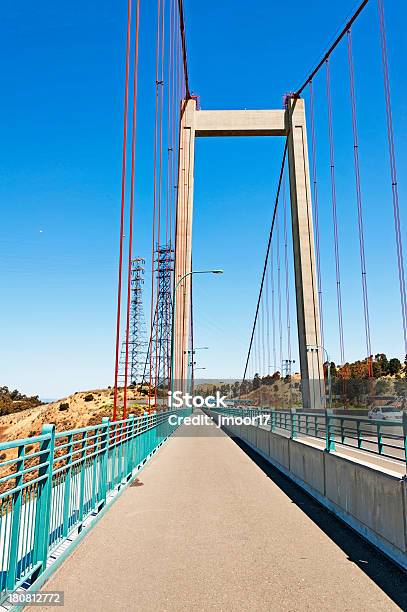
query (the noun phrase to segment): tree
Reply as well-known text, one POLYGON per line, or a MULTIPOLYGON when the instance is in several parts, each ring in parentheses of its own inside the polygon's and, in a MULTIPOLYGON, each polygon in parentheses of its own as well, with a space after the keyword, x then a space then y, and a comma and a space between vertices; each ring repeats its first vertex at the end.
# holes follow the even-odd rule
POLYGON ((350 365, 351 373, 351 377, 357 379, 364 379, 368 377, 368 365, 365 361, 361 361, 359 360, 350 365))
POLYGON ((385 395, 385 394, 390 392, 391 390, 391 382, 387 379, 381 379, 377 381, 376 380, 375 389, 375 394, 378 395, 385 395))
POLYGON ((407 379, 405 378, 394 381, 394 385, 395 393, 397 396, 406 397, 407 395, 407 379))
POLYGON ((256 373, 253 379, 253 390, 258 389, 260 386, 260 378, 258 373, 256 373))
POLYGON ((375 360, 380 366, 381 371, 381 375, 386 375, 390 372, 388 372, 389 363, 387 357, 384 353, 380 353, 375 355, 375 360))
POLYGON ((392 358, 388 363, 388 373, 391 375, 396 375, 401 371, 402 367, 400 360, 397 358, 392 358))
POLYGON ((375 361, 373 361, 372 365, 373 377, 377 379, 378 378, 379 378, 383 375, 381 366, 379 362, 375 361))
POLYGON ((351 374, 351 367, 349 363, 347 361, 345 364, 338 369, 338 376, 341 378, 346 380, 346 379, 350 378, 351 374))

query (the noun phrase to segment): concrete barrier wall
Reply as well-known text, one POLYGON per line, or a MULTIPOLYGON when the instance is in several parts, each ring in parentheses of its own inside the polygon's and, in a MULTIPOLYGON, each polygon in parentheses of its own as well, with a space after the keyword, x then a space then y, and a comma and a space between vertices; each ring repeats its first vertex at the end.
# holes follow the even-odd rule
POLYGON ((319 449, 297 443, 289 439, 289 468, 292 473, 319 493, 324 495, 325 489, 324 453, 319 449))
POLYGON ((325 464, 326 484, 325 495, 331 502, 343 510, 402 551, 406 553, 405 512, 403 498, 403 491, 405 487, 405 481, 354 462, 348 461, 331 454, 325 453, 325 464))
MULTIPOLYGON (((240 438, 278 469, 304 489, 328 509, 407 571, 407 480, 357 462, 356 460, 323 451, 297 439, 293 440, 275 433, 250 425, 235 426, 230 424, 224 428, 228 434, 240 438)), ((218 421, 218 415, 211 412, 210 414, 218 421)))
POLYGON ((273 457, 274 461, 278 463, 282 467, 289 470, 290 466, 289 439, 277 434, 269 432, 270 442, 270 453, 269 457, 273 457))

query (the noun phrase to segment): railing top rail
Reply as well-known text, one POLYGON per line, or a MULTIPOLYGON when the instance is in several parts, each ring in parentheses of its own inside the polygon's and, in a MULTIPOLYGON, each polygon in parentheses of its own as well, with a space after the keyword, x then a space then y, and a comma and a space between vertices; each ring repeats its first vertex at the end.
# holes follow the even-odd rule
POLYGON ((373 425, 398 426, 402 427, 402 421, 397 420, 393 420, 373 419, 366 417, 362 417, 331 414, 333 415, 329 415, 331 419, 345 421, 350 421, 354 422, 367 423, 373 425))
MULTIPOLYGON (((251 411, 260 412, 273 411, 278 415, 285 415, 289 416, 294 413, 299 417, 311 417, 317 419, 325 419, 325 412, 315 413, 317 412, 305 412, 301 410, 292 409, 294 411, 277 408, 267 407, 242 407, 240 408, 228 408, 216 409, 213 411, 231 412, 236 411, 240 413, 251 411)), ((397 426, 402 427, 402 421, 398 420, 382 419, 372 419, 368 417, 337 414, 333 413, 328 416, 332 420, 348 421, 366 423, 371 425, 392 426, 397 426)))
POLYGON ((0 452, 3 451, 12 449, 45 441, 46 440, 51 438, 50 434, 41 434, 40 435, 27 438, 8 441, 0 443, 0 452))

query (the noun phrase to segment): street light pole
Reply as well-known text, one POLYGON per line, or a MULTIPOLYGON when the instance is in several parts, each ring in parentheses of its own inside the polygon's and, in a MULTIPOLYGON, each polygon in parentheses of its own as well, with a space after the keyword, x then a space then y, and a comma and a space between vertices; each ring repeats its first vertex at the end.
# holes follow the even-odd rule
POLYGON ((174 288, 174 290, 172 320, 171 347, 171 358, 170 362, 171 376, 171 399, 172 399, 174 388, 174 342, 175 332, 176 310, 176 293, 178 288, 180 284, 187 276, 191 276, 195 274, 223 274, 223 270, 217 269, 215 270, 190 271, 185 274, 179 279, 174 288))
POLYGON ((307 348, 307 352, 308 350, 312 351, 320 349, 325 353, 328 366, 327 373, 328 384, 329 394, 329 409, 332 410, 332 391, 331 376, 331 372, 330 368, 331 364, 329 355, 327 351, 324 346, 318 345, 308 345, 307 348))

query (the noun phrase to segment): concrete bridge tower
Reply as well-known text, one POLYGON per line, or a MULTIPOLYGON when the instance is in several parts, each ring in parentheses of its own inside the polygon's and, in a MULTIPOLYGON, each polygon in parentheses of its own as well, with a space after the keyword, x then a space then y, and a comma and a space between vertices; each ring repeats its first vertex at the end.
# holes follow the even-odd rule
MULTIPOLYGON (((285 109, 271 110, 197 110, 195 99, 184 100, 182 104, 179 143, 178 195, 176 217, 175 266, 175 284, 191 270, 195 138, 200 137, 227 136, 282 136, 288 138, 288 153, 295 278, 297 320, 303 400, 303 408, 322 408, 325 404, 325 394, 315 254, 306 123, 304 100, 299 98, 288 98, 285 109)), ((187 276, 177 288, 174 339, 174 381, 182 381, 187 377, 188 349, 190 328, 191 290, 191 276, 187 276)))

